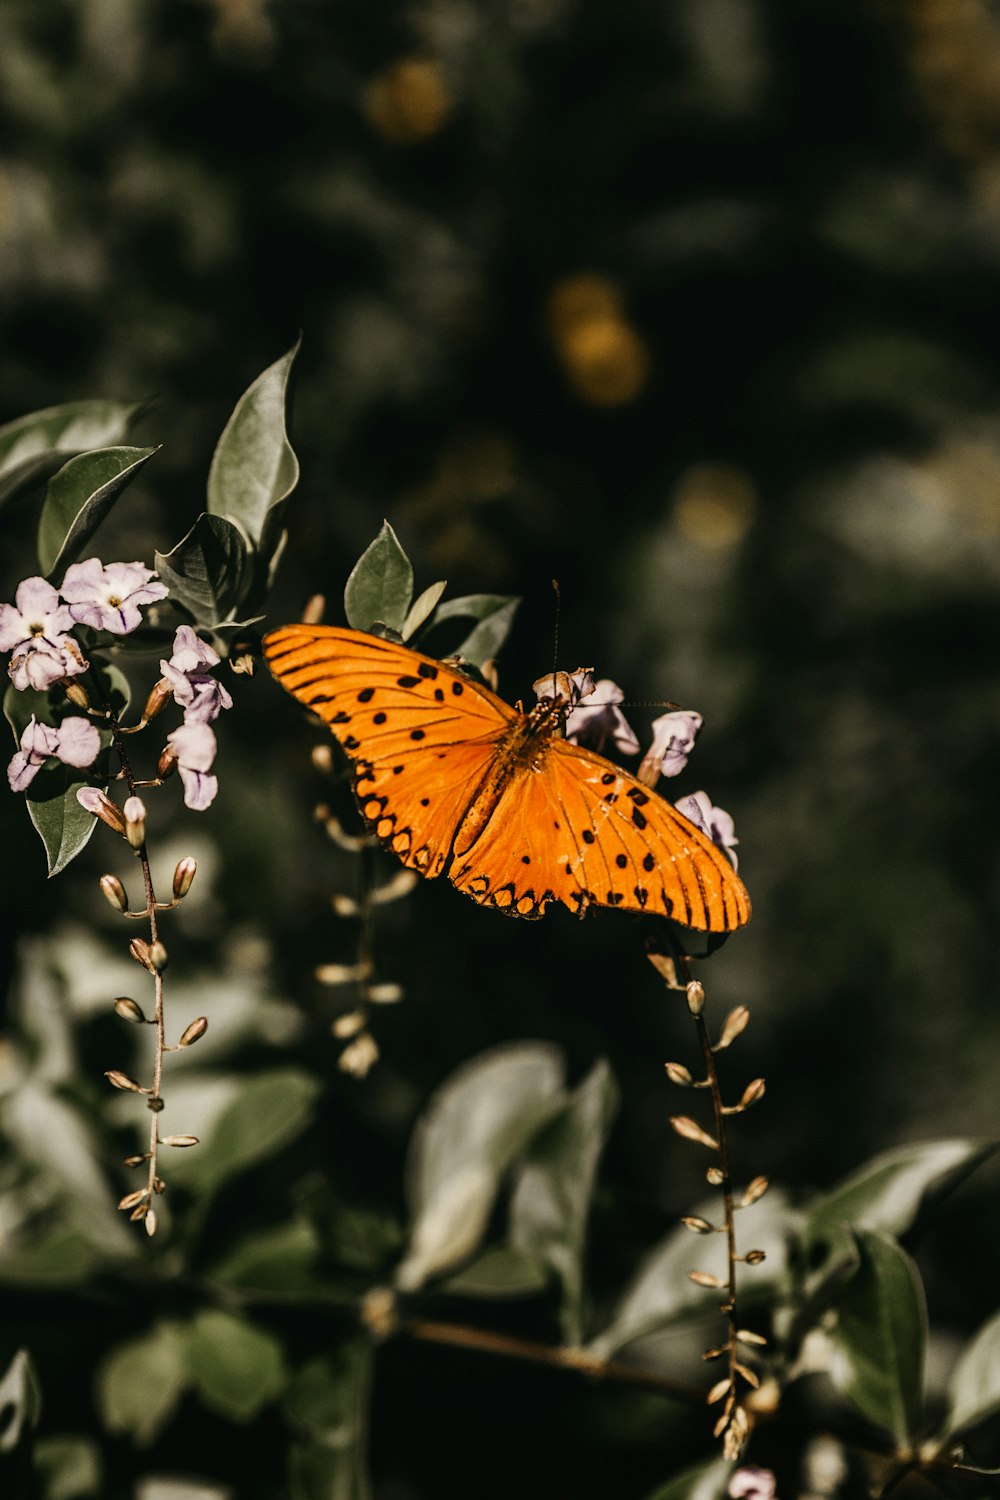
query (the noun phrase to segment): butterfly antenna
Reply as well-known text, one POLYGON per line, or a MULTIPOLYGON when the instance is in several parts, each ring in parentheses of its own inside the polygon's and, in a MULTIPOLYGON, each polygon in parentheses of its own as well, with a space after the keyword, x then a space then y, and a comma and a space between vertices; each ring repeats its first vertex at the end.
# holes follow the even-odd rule
POLYGON ((555 595, 555 611, 553 635, 553 687, 555 687, 556 675, 558 668, 559 635, 561 604, 561 596, 559 584, 557 579, 551 579, 552 585, 555 595))

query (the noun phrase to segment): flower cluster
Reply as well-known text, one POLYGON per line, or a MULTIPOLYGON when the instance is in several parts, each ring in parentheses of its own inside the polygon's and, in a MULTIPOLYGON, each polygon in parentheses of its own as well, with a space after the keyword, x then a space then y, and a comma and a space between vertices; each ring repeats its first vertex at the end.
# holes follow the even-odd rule
MULTIPOLYGON (((595 681, 591 669, 582 669, 574 673, 553 672, 533 684, 538 699, 558 701, 569 705, 564 727, 567 740, 603 754, 611 747, 623 754, 637 755, 641 744, 620 707, 625 698, 622 689, 608 678, 595 681), (595 702, 582 701, 594 697, 595 702)), ((638 778, 652 788, 661 775, 672 778, 683 771, 703 725, 702 715, 692 710, 674 710, 658 717, 652 724, 652 741, 638 769, 638 778)), ((675 807, 727 855, 735 870, 737 866, 735 831, 731 815, 713 805, 705 791, 698 791, 677 801, 675 807)))
MULTIPOLYGON (((59 590, 41 577, 28 578, 17 587, 14 604, 0 604, 0 651, 10 651, 9 675, 15 689, 43 692, 61 683, 74 702, 86 705, 86 694, 72 681, 91 666, 72 630, 80 625, 121 637, 134 631, 142 622, 141 606, 167 597, 168 590, 144 564, 115 562, 105 565, 97 557, 69 566, 59 590)), ((209 724, 233 703, 227 689, 210 674, 221 658, 189 625, 181 625, 175 633, 172 656, 159 662, 163 675, 147 702, 144 723, 172 697, 183 710, 184 723, 169 736, 158 768, 161 777, 176 769, 183 783, 185 804, 195 810, 207 809, 217 793, 218 781, 210 772, 216 753, 216 737, 209 724)), ((33 715, 7 771, 12 790, 24 792, 47 760, 82 769, 93 766, 102 746, 97 729, 84 717, 67 717, 57 726, 41 723, 33 715)))

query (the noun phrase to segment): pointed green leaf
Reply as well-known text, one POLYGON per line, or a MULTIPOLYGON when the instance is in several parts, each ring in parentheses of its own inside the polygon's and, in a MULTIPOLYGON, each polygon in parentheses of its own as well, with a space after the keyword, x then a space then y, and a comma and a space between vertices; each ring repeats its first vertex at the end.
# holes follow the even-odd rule
POLYGON ((828 1236, 844 1223, 855 1228, 880 1230, 897 1237, 912 1228, 918 1217, 950 1192, 996 1151, 999 1142, 949 1139, 909 1145, 880 1154, 827 1193, 814 1200, 808 1214, 807 1235, 811 1239, 828 1236))
POLYGON ((483 594, 467 596, 447 601, 437 608, 426 645, 433 655, 459 655, 478 667, 498 655, 509 634, 520 600, 513 596, 483 594), (470 631, 467 624, 468 619, 477 622, 470 631))
POLYGON ((289 377, 301 339, 285 355, 265 370, 240 398, 220 438, 213 457, 207 487, 207 511, 237 524, 264 555, 268 557, 280 533, 279 515, 299 479, 299 465, 286 433, 286 406, 289 377), (271 535, 271 544, 266 544, 265 527, 271 535))
POLYGON ((520 1171, 510 1206, 511 1244, 524 1255, 551 1270, 560 1284, 562 1293, 561 1320, 563 1342, 574 1345, 580 1341, 583 1291, 582 1257, 586 1224, 598 1161, 618 1105, 618 1090, 608 1065, 601 1059, 559 1112, 533 1140, 520 1171))
POLYGON ((381 530, 352 569, 347 581, 344 598, 345 612, 349 625, 356 629, 367 630, 374 622, 382 622, 400 633, 406 620, 412 596, 413 580, 412 565, 389 522, 384 520, 381 530))
POLYGON ((504 1046, 470 1061, 449 1078, 434 1095, 411 1140, 408 1164, 408 1185, 413 1214, 409 1249, 396 1274, 399 1287, 411 1291, 467 1258, 481 1243, 503 1174, 539 1129, 564 1102, 562 1059, 555 1049, 536 1043, 504 1046))
POLYGON ((41 1500, 97 1500, 102 1493, 103 1479, 99 1446, 90 1438, 74 1434, 57 1434, 42 1439, 34 1445, 34 1468, 39 1483, 41 1500))
POLYGON ((453 1296, 490 1299, 530 1296, 543 1291, 549 1283, 547 1268, 537 1260, 508 1245, 490 1246, 465 1266, 439 1284, 438 1290, 453 1296))
POLYGON ((116 1347, 99 1367, 96 1384, 96 1401, 103 1423, 109 1431, 127 1435, 136 1446, 148 1446, 172 1417, 187 1381, 187 1343, 181 1328, 173 1322, 160 1322, 147 1332, 116 1347))
POLYGON ((981 1327, 964 1350, 953 1371, 948 1386, 948 1407, 942 1434, 942 1444, 1000 1412, 1000 1313, 996 1313, 981 1327))
POLYGON ((66 462, 49 482, 40 517, 37 544, 41 572, 52 580, 79 557, 119 496, 158 448, 110 447, 81 454, 66 462))
POLYGON ((152 1475, 136 1481, 134 1500, 234 1500, 234 1491, 227 1485, 221 1485, 209 1480, 177 1475, 152 1475))
POLYGON ((37 1426, 41 1405, 40 1389, 31 1357, 27 1350, 19 1349, 0 1380, 0 1413, 4 1414, 3 1424, 0 1428, 0 1453, 12 1453, 19 1445, 24 1437, 37 1426))
POLYGON ((409 609, 401 630, 404 641, 409 640, 420 628, 434 611, 447 585, 443 580, 432 585, 422 592, 409 609))
POLYGON ((909 1446, 921 1422, 924 1394, 924 1361, 926 1341, 926 1309, 922 1284, 913 1261, 890 1236, 870 1229, 855 1232, 861 1262, 839 1300, 837 1322, 831 1338, 836 1354, 830 1373, 836 1387, 869 1420, 890 1433, 901 1447, 909 1446))
POLYGON ((82 400, 33 412, 0 427, 0 506, 47 478, 75 454, 120 443, 133 419, 146 405, 106 400, 82 400))
POLYGON ((196 1152, 185 1153, 185 1181, 194 1184, 206 1193, 214 1192, 224 1181, 258 1162, 275 1154, 302 1132, 310 1118, 320 1087, 318 1080, 295 1068, 285 1068, 241 1078, 237 1096, 225 1108, 208 1137, 196 1152))
POLYGON ((155 553, 154 565, 161 581, 169 587, 171 598, 190 613, 196 624, 207 627, 216 625, 230 618, 241 604, 251 580, 252 558, 250 546, 240 527, 225 517, 202 513, 184 538, 167 554, 155 553))
POLYGON ((304 1219, 294 1221, 247 1235, 220 1261, 211 1268, 209 1275, 212 1281, 243 1290, 277 1292, 287 1297, 315 1295, 319 1284, 315 1269, 320 1250, 319 1238, 314 1227, 304 1219))
POLYGON ((734 1466, 730 1460, 719 1458, 700 1463, 687 1469, 648 1496, 646 1500, 721 1500, 728 1493, 728 1482, 734 1466))
POLYGON ((286 1393, 284 1406, 298 1438, 291 1448, 289 1480, 290 1500, 369 1500, 371 1490, 366 1468, 367 1429, 374 1361, 372 1343, 364 1337, 355 1337, 336 1344, 331 1352, 309 1363, 295 1375, 286 1393))
POLYGON ((225 1311, 209 1308, 197 1312, 187 1332, 187 1358, 191 1382, 203 1403, 213 1411, 233 1421, 247 1422, 280 1394, 288 1381, 281 1344, 274 1335, 254 1325, 244 1317, 225 1311))

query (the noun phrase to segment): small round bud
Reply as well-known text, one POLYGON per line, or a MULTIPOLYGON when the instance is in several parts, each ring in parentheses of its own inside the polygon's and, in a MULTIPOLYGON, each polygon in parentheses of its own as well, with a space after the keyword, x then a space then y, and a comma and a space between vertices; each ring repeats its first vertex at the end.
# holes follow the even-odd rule
POLYGON ((130 1092, 141 1093, 146 1092, 139 1083, 122 1072, 117 1070, 106 1070, 104 1075, 115 1088, 130 1092))
POLYGON ((689 1069, 683 1065, 675 1062, 667 1062, 664 1066, 669 1080, 677 1086, 690 1086, 693 1082, 693 1076, 689 1069))
POLYGON ((130 955, 139 963, 148 970, 153 971, 150 955, 150 945, 142 938, 133 938, 130 943, 129 948, 130 955))
POLYGON ((148 1188, 144 1188, 125 1194, 117 1204, 117 1209, 121 1211, 133 1209, 139 1203, 144 1201, 148 1195, 148 1188))
POLYGON ((720 1186, 724 1181, 724 1174, 720 1168, 713 1166, 708 1169, 706 1173, 706 1180, 713 1186, 720 1186))
POLYGON ((183 1032, 178 1043, 178 1047, 188 1047, 200 1039, 208 1029, 208 1021, 206 1017, 202 1016, 190 1023, 183 1032))
POLYGON ((351 918, 360 915, 360 908, 357 902, 345 894, 337 893, 332 897, 331 904, 333 910, 336 915, 343 918, 351 918))
POLYGON ((151 1238, 155 1235, 157 1227, 157 1218, 154 1210, 150 1208, 144 1217, 145 1229, 148 1237, 151 1238))
POLYGON ((693 980, 686 987, 687 1002, 690 1013, 694 1016, 700 1016, 704 1007, 705 999, 705 993, 703 987, 699 981, 693 980))
POLYGON ((111 874, 106 874, 100 878, 100 889, 108 902, 118 913, 125 913, 128 909, 128 898, 122 882, 115 876, 111 874))
POLYGON ((331 1027, 333 1035, 339 1039, 344 1040, 354 1036, 364 1028, 366 1021, 366 1013, 362 1010, 356 1010, 338 1016, 333 1022, 331 1027))
POLYGON ((161 941, 158 940, 149 946, 149 960, 151 969, 156 973, 162 973, 168 965, 168 956, 167 949, 161 941))
POLYGON ((714 1227, 711 1222, 699 1216, 691 1215, 687 1215, 682 1217, 681 1221, 685 1227, 695 1233, 702 1234, 706 1234, 714 1232, 714 1227))
POLYGON ((170 1147, 191 1147, 199 1144, 199 1138, 193 1135, 187 1134, 178 1134, 174 1135, 169 1135, 161 1139, 160 1144, 170 1147))
POLYGON ((82 709, 89 709, 90 702, 89 697, 83 684, 76 680, 66 679, 63 685, 67 697, 73 705, 82 709))
POLYGON ((162 780, 167 778, 176 768, 178 756, 174 746, 167 744, 161 752, 157 764, 157 776, 162 780))
POLYGON ((186 896, 192 885, 197 869, 197 862, 192 856, 181 858, 174 871, 172 888, 174 899, 179 900, 186 896))
POLYGON ((131 1155, 123 1158, 123 1164, 127 1167, 134 1167, 140 1165, 149 1159, 150 1153, 131 1155))
POLYGON ((756 1265, 762 1263, 766 1258, 766 1252, 759 1249, 751 1249, 743 1258, 748 1265, 756 1265))
POLYGON ((764 1095, 766 1087, 765 1081, 762 1077, 755 1079, 746 1086, 740 1100, 740 1108, 745 1109, 761 1099, 764 1095))
POLYGON ((761 1175, 754 1178, 748 1185, 741 1198, 741 1206, 746 1207, 755 1202, 763 1196, 769 1185, 769 1179, 765 1176, 761 1175))
POLYGON ((141 848, 145 840, 146 810, 142 799, 137 796, 130 796, 126 801, 122 810, 125 820, 125 835, 128 842, 133 849, 137 851, 141 848))
POLYGON ((739 1006, 730 1012, 724 1023, 723 1028, 714 1050, 719 1051, 728 1047, 745 1029, 748 1024, 750 1017, 749 1009, 745 1006, 739 1006))
POLYGON ((154 686, 148 697, 142 713, 142 720, 145 724, 156 717, 171 700, 173 696, 173 687, 167 678, 161 678, 154 686))
POLYGON ((118 997, 114 1003, 114 1010, 119 1017, 125 1020, 136 1023, 145 1023, 147 1018, 138 1004, 132 999, 128 997, 118 997))

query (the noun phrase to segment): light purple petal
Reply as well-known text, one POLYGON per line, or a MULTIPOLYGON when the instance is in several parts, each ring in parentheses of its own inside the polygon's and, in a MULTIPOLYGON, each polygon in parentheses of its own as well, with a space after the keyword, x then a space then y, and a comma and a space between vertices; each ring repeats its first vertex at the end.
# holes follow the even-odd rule
POLYGON ((565 729, 567 739, 576 744, 589 746, 600 752, 613 743, 621 753, 634 754, 639 751, 639 742, 618 705, 625 699, 622 689, 610 679, 602 679, 593 684, 593 702, 587 702, 573 708, 567 718, 565 729))
POLYGON ((72 716, 63 720, 58 729, 58 743, 55 753, 63 763, 78 768, 84 768, 92 765, 100 750, 100 738, 96 727, 87 719, 77 716, 72 716))
POLYGON ((58 741, 58 731, 55 727, 39 721, 33 715, 21 735, 20 748, 38 763, 55 754, 58 741))
POLYGON ((118 634, 128 634, 141 623, 140 604, 153 602, 167 596, 167 587, 156 580, 156 574, 140 563, 111 563, 105 567, 96 557, 69 567, 62 586, 63 597, 69 602, 71 615, 75 621, 118 634))
POLYGON ((76 795, 79 805, 96 817, 107 800, 106 794, 96 787, 85 786, 78 788, 76 795))
POLYGON ((722 808, 714 806, 705 791, 699 791, 678 800, 675 804, 677 809, 726 854, 734 868, 738 870, 738 860, 734 848, 739 842, 735 835, 735 827, 732 817, 722 808))
POLYGON ((38 619, 57 614, 61 608, 58 591, 42 577, 32 577, 21 582, 17 589, 15 596, 16 607, 23 617, 38 619))
POLYGON ((187 701, 182 703, 184 710, 184 720, 186 724, 208 723, 218 717, 221 712, 232 707, 233 700, 224 686, 211 678, 195 679, 188 679, 191 691, 187 701))
POLYGON ((735 1471, 730 1478, 727 1493, 731 1500, 774 1500, 776 1485, 775 1475, 769 1470, 751 1466, 746 1466, 735 1471))
POLYGON ((89 665, 73 637, 63 635, 52 641, 39 638, 28 641, 22 650, 18 650, 9 663, 8 671, 14 687, 19 690, 27 688, 44 691, 55 682, 67 677, 71 677, 87 670, 89 665))
POLYGON ((40 576, 23 580, 16 591, 16 606, 0 605, 0 651, 12 650, 36 640, 51 641, 71 626, 72 622, 68 610, 60 603, 57 591, 40 576))
POLYGON ((19 750, 15 752, 8 766, 8 780, 11 790, 15 792, 25 791, 39 771, 42 761, 33 761, 25 752, 19 750))
POLYGON ((653 739, 640 768, 640 778, 652 785, 659 774, 669 777, 675 776, 683 770, 692 751, 703 724, 702 716, 695 711, 680 710, 668 713, 657 718, 652 725, 653 739))
POLYGON ((76 603, 96 598, 100 590, 104 575, 104 566, 97 557, 70 565, 67 570, 60 591, 64 600, 68 603, 76 603))
POLYGON ((218 653, 206 642, 199 637, 190 625, 181 625, 176 631, 170 665, 181 673, 190 674, 217 665, 220 659, 218 653))
POLYGON ((214 799, 218 790, 218 779, 213 775, 205 774, 179 763, 178 769, 184 788, 184 802, 189 809, 201 811, 207 809, 214 799))
POLYGON ((214 761, 217 749, 216 735, 207 724, 186 723, 167 736, 168 743, 172 746, 177 755, 179 769, 206 772, 210 769, 214 761))

